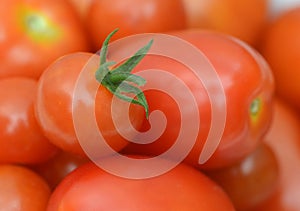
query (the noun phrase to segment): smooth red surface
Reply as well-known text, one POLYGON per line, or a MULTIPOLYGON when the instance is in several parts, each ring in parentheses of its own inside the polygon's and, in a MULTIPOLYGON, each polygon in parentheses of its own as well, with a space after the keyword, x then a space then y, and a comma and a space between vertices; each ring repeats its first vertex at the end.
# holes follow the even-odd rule
MULTIPOLYGON (((98 210, 126 210, 130 211, 151 210, 196 210, 217 211, 221 209, 225 211, 229 210, 233 211, 234 209, 232 204, 223 190, 202 173, 188 166, 182 164, 162 175, 148 179, 128 179, 112 175, 102 170, 94 164, 90 163, 80 167, 63 180, 51 196, 47 211, 65 211, 98 210)), ((119 165, 118 160, 112 160, 109 157, 106 161, 112 165, 119 165)), ((134 169, 129 166, 123 170, 126 171, 134 169)), ((150 171, 146 169, 136 169, 137 171, 150 171)), ((160 161, 157 161, 158 166, 160 161)))
POLYGON ((37 81, 33 79, 22 77, 10 77, 12 78, 0 79, 0 155, 0 163, 16 163, 27 164, 40 163, 45 161, 52 157, 56 153, 57 149, 54 145, 52 145, 44 135, 36 120, 34 113, 34 101, 36 97, 37 89, 37 81))

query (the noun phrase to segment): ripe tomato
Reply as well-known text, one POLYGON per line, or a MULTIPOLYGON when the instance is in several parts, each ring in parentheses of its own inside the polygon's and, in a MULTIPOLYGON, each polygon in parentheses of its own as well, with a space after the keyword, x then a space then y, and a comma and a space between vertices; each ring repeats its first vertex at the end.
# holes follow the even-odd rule
POLYGON ((116 28, 120 29, 118 33, 113 39, 117 39, 123 37, 139 33, 156 32, 162 32, 166 31, 184 29, 186 25, 185 14, 184 8, 181 0, 142 0, 144 1, 136 0, 114 0, 110 1, 104 0, 93 0, 87 13, 86 21, 86 25, 91 36, 95 50, 98 50, 107 35, 116 28))
MULTIPOLYGON (((83 88, 87 91, 81 100, 78 106, 83 110, 91 107, 94 103, 95 107, 95 118, 98 124, 98 128, 107 142, 114 150, 118 151, 125 146, 128 142, 117 132, 122 131, 126 131, 129 136, 135 134, 135 129, 131 131, 131 125, 128 125, 128 122, 122 123, 122 119, 127 119, 128 115, 134 128, 140 128, 145 115, 142 107, 138 105, 134 105, 119 99, 113 101, 113 96, 104 86, 100 86, 95 77, 95 73, 99 66, 99 56, 89 53, 82 53, 81 52, 66 55, 60 58, 47 68, 40 78, 38 85, 38 92, 35 107, 37 119, 44 133, 53 144, 66 151, 83 155, 85 154, 81 146, 76 133, 74 123, 74 115, 72 112, 74 95, 78 80, 82 77, 83 70, 89 74, 86 81, 87 85, 83 88), (93 89, 98 90, 96 97, 91 94, 93 89), (118 105, 116 109, 112 111, 111 107, 113 103, 118 105), (113 122, 120 122, 118 130, 117 130, 113 122), (114 118, 112 115, 114 112, 114 118)), ((93 120, 88 118, 85 112, 79 113, 81 123, 87 132, 90 129, 88 125, 93 120)), ((98 150, 97 155, 101 156, 105 153, 103 149, 94 149, 98 150)), ((90 143, 92 148, 94 143, 90 143)), ((85 140, 85 142, 92 141, 90 140, 85 140)))
POLYGON ((50 189, 45 181, 38 175, 34 172, 27 168, 19 166, 9 165, 0 165, 0 210, 4 210, 8 211, 13 210, 20 210, 41 211, 46 209, 49 197, 51 193, 50 189))
POLYGON ((300 48, 300 42, 299 38, 300 34, 300 7, 289 10, 287 10, 271 22, 265 32, 260 49, 262 54, 266 59, 270 65, 274 74, 276 85, 276 90, 279 95, 294 105, 298 108, 300 108, 300 103, 299 99, 300 91, 300 84, 299 86, 300 75, 299 71, 300 65, 300 58, 299 54, 300 48))
POLYGON ((212 0, 208 1, 204 0, 183 0, 184 4, 186 10, 187 22, 189 28, 203 28, 215 30, 229 34, 234 36, 245 41, 254 46, 256 45, 260 37, 261 32, 264 27, 268 17, 268 0, 242 0, 244 1, 236 0, 212 0))
POLYGON ((36 120, 34 113, 34 102, 37 90, 37 82, 36 80, 23 77, 10 77, 12 78, 1 79, 0 82, 0 163, 23 163, 21 164, 38 163, 43 162, 49 159, 57 150, 57 148, 53 146, 43 134, 36 120))
POLYGON ((218 183, 226 192, 229 196, 235 206, 236 210, 252 210, 253 208, 267 199, 273 194, 278 183, 278 164, 276 159, 274 153, 270 147, 263 143, 256 148, 253 152, 244 159, 240 161, 235 164, 228 167, 216 170, 206 172, 208 176, 218 183))
POLYGON ((87 158, 73 154, 62 151, 58 153, 53 157, 47 161, 43 163, 36 165, 32 166, 32 169, 35 171, 44 178, 48 183, 51 189, 53 190, 64 178, 67 175, 81 165, 87 162, 88 160, 87 158))
POLYGON ((300 1, 298 0, 269 0, 269 6, 270 14, 270 18, 275 18, 279 16, 277 15, 280 15, 287 10, 294 8, 300 5, 300 1))
MULTIPOLYGON (((128 179, 109 174, 92 163, 88 163, 78 168, 65 178, 58 186, 52 195, 49 202, 48 211, 81 210, 128 210, 132 211, 139 210, 204 210, 208 211, 217 210, 234 210, 232 204, 222 189, 206 176, 191 167, 181 164, 165 174, 149 179, 128 179)), ((105 161, 112 165, 119 165, 118 160, 112 160, 109 158, 105 161)), ((124 171, 133 170, 131 167, 123 168, 124 171)), ((148 171, 149 169, 135 169, 138 171, 148 171)), ((157 165, 162 161, 157 160, 157 165)))
POLYGON ((76 11, 79 15, 82 18, 80 19, 85 19, 88 10, 92 1, 93 0, 69 0, 71 4, 72 4, 76 11))
MULTIPOLYGON (((147 55, 136 68, 136 72, 147 70, 153 68, 168 72, 174 75, 181 80, 191 91, 196 100, 199 112, 200 126, 196 143, 186 159, 187 162, 201 168, 216 168, 229 165, 241 159, 254 150, 267 130, 271 119, 271 109, 273 93, 273 79, 270 71, 267 65, 261 56, 246 44, 241 42, 226 35, 210 31, 194 30, 185 30, 172 33, 174 35, 188 42, 198 48, 207 58, 214 68, 219 77, 221 82, 216 79, 209 81, 209 86, 215 86, 218 82, 223 86, 226 103, 226 121, 223 135, 219 145, 212 157, 204 164, 198 165, 198 160, 209 132, 212 119, 218 117, 212 117, 211 103, 204 85, 189 68, 177 61, 165 57, 153 55, 147 55)), ((157 90, 147 90, 145 94, 148 101, 150 112, 156 110, 161 110, 164 114, 167 120, 167 125, 164 132, 157 140, 150 144, 141 144, 131 143, 124 152, 149 154, 156 155, 161 154, 166 151, 171 147, 178 136, 181 126, 181 110, 173 99, 167 94, 157 90)), ((156 85, 160 83, 165 83, 169 87, 176 87, 176 81, 155 78, 155 80, 147 82, 156 85)), ((191 119, 196 113, 186 104, 186 119, 191 119)), ((186 92, 180 90, 176 90, 181 102, 184 102, 186 98, 186 92)), ((144 131, 148 129, 149 122, 145 119, 143 127, 144 131)), ((177 50, 184 54, 188 55, 184 48, 177 50)), ((190 129, 196 122, 189 121, 190 129)), ((183 146, 179 151, 186 150, 183 146)))
POLYGON ((284 101, 280 99, 277 99, 274 108, 274 116, 272 124, 265 138, 267 144, 272 148, 279 163, 279 186, 274 194, 267 200, 254 210, 261 211, 267 210, 282 211, 282 210, 289 211, 300 210, 299 192, 300 188, 300 179, 299 181, 300 170, 300 119, 297 112, 288 104, 284 101))
POLYGON ((58 57, 70 52, 81 51, 86 51, 90 49, 87 40, 86 35, 82 27, 78 16, 74 11, 73 7, 66 1, 54 0, 10 0, 0 5, 0 56, 1 60, 0 67, 0 78, 11 76, 25 76, 38 78, 47 66, 58 57))

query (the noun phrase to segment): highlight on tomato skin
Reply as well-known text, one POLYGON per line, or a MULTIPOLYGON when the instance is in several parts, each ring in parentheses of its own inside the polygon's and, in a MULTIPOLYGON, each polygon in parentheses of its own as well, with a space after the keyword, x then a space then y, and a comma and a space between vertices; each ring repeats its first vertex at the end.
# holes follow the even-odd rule
POLYGON ((268 0, 216 0, 183 0, 187 18, 187 28, 191 28, 208 29, 228 34, 238 38, 246 42, 252 46, 257 47, 259 43, 261 34, 263 31, 269 17, 269 13, 270 1, 268 0))
MULTIPOLYGON (((113 100, 113 94, 95 80, 95 71, 99 68, 100 58, 98 54, 78 52, 63 56, 58 59, 48 67, 39 79, 38 88, 38 92, 35 104, 35 111, 38 122, 41 127, 43 132, 50 142, 62 150, 72 153, 86 156, 78 139, 74 126, 72 107, 76 85, 79 76, 83 70, 88 74, 87 95, 85 99, 80 101, 81 109, 92 108, 90 101, 95 103, 95 118, 97 121, 97 125, 107 143, 117 152, 127 145, 128 141, 118 133, 114 122, 120 122, 122 123, 118 129, 127 131, 128 135, 135 136, 135 129, 130 128, 140 128, 145 114, 142 106, 131 104, 120 99, 113 100), (114 110, 115 118, 112 115, 112 102, 119 108, 114 110), (132 124, 129 126, 126 121, 121 122, 129 116, 132 124), (97 92, 95 96, 91 94, 94 87, 97 92), (130 105, 128 110, 128 104, 130 105)), ((86 118, 86 112, 79 113, 82 124, 84 127, 84 121, 92 121, 86 118)), ((99 156, 106 156, 107 152, 103 149, 99 149, 99 156)))
POLYGON ((279 177, 279 168, 277 159, 273 151, 269 146, 262 142, 252 153, 242 160, 232 165, 227 167, 209 171, 205 171, 206 174, 220 185, 226 192, 229 196, 235 206, 236 210, 251 210, 261 204, 266 200, 270 198, 274 193, 278 185, 279 177))
POLYGON ((300 206, 299 196, 300 184, 299 177, 300 173, 300 117, 298 111, 287 102, 281 98, 277 97, 274 106, 274 115, 272 124, 265 138, 265 143, 273 150, 279 165, 279 179, 278 186, 274 193, 265 201, 256 207, 254 211, 276 210, 277 211, 285 210, 290 211, 299 210, 300 206))
POLYGON ((68 0, 70 3, 74 8, 76 13, 78 13, 83 22, 86 18, 87 13, 91 4, 93 0, 68 0))
POLYGON ((1 28, 0 51, 0 56, 1 60, 0 67, 0 78, 19 76, 24 76, 38 79, 46 67, 57 58, 71 52, 82 51, 90 51, 90 46, 88 38, 84 28, 81 24, 80 19, 74 11, 72 6, 68 1, 54 0, 10 0, 0 5, 0 24, 1 28))
POLYGON ((0 210, 19 210, 42 211, 46 210, 47 205, 51 194, 51 191, 46 181, 36 173, 28 168, 23 166, 3 164, 4 165, 0 165, 0 210))
POLYGON ((106 36, 117 27, 120 31, 111 39, 114 40, 119 39, 124 37, 141 33, 162 33, 174 30, 186 29, 186 20, 185 11, 181 0, 126 0, 127 1, 121 0, 92 0, 86 12, 86 16, 84 21, 95 51, 99 50, 106 36))
MULTIPOLYGON (((97 0, 5 0, 0 3, 0 210, 39 211, 125 210, 132 211, 174 210, 201 211, 295 211, 300 209, 300 118, 299 113, 300 75, 297 71, 300 67, 300 7, 294 7, 279 14, 266 25, 266 13, 273 1, 288 3, 296 0, 97 0), (120 29, 112 40, 139 33, 162 33, 183 39, 201 50, 215 69, 225 91, 227 114, 223 137, 217 150, 205 164, 199 164, 199 157, 212 122, 212 111, 206 88, 202 82, 189 71, 186 65, 163 56, 146 55, 133 71, 125 74, 130 76, 144 69, 164 69, 183 80, 195 94, 199 106, 200 132, 195 146, 185 160, 169 171, 153 178, 143 179, 129 179, 107 173, 88 158, 76 134, 72 112, 75 86, 83 69, 94 79, 100 64, 105 71, 109 71, 108 76, 92 83, 86 83, 83 92, 92 92, 92 87, 99 86, 96 97, 87 94, 80 103, 82 110, 95 106, 94 111, 98 128, 108 145, 117 153, 136 158, 160 155, 171 147, 177 137, 180 126, 180 107, 169 95, 156 90, 146 90, 144 94, 134 98, 136 104, 130 100, 114 99, 116 110, 112 110, 112 103, 116 89, 106 87, 111 71, 120 64, 110 65, 109 54, 104 62, 95 53, 100 47, 106 36, 116 28, 120 29), (164 133, 153 144, 141 145, 130 143, 120 134, 113 121, 121 122, 121 128, 131 138, 137 134, 132 128, 145 132, 150 128, 147 114, 159 109, 165 114, 168 124, 164 133), (131 125, 127 125, 128 115, 131 125)), ((101 146, 98 152, 101 160, 112 166, 121 164, 109 154, 102 153, 101 146)), ((152 172, 146 164, 141 170, 124 164, 123 173, 134 171, 152 172)), ((82 129, 88 131, 88 120, 84 112, 79 113, 82 129)), ((139 83, 127 83, 144 85, 149 82, 140 78, 139 83)), ((181 53, 190 54, 182 49, 171 48, 181 53)), ((159 167, 163 160, 156 160, 159 167)), ((218 82, 209 80, 210 85, 218 82)), ((116 86, 122 82, 117 79, 116 86)), ((133 89, 135 94, 141 90, 133 89)))
MULTIPOLYGON (((189 68, 181 63, 172 59, 154 55, 147 55, 135 69, 136 72, 153 68, 169 72, 182 80, 185 85, 190 89, 197 103, 199 114, 200 126, 196 143, 191 151, 185 160, 185 162, 201 169, 212 169, 227 166, 237 161, 242 159, 254 150, 258 146, 269 127, 271 121, 272 111, 272 102, 274 91, 274 83, 271 70, 260 54, 247 44, 230 36, 212 31, 192 29, 194 30, 182 30, 168 33, 171 36, 175 36, 186 41, 200 50, 212 65, 218 75, 225 93, 226 103, 226 119, 224 132, 215 153, 203 164, 199 164, 199 157, 211 127, 212 114, 211 107, 211 103, 205 86, 189 68)), ((150 112, 154 110, 161 110, 167 118, 167 126, 163 134, 154 142, 150 144, 141 144, 131 143, 122 150, 126 153, 141 153, 151 155, 158 155, 168 150, 174 143, 180 131, 180 109, 176 103, 168 94, 155 90, 146 90, 145 95, 148 101, 150 112)), ((146 132, 150 125, 145 119, 142 130, 146 132)), ((180 100, 184 101, 185 97, 184 93, 179 90, 178 93, 182 93, 180 100)), ((162 83, 154 80, 147 83, 157 84, 162 83)), ((181 48, 181 53, 186 54, 190 53, 181 48)), ((175 87, 175 83, 169 82, 169 87, 175 87)), ((219 83, 218 81, 212 80, 210 84, 219 83)), ((196 114, 189 112, 190 118, 196 114)))
POLYGON ((31 165, 27 167, 29 167, 36 172, 46 180, 49 185, 50 189, 53 191, 56 187, 69 173, 73 171, 80 166, 89 161, 89 159, 88 158, 64 151, 59 151, 57 154, 50 159, 45 162, 35 165, 31 165))
MULTIPOLYGON (((93 163, 88 163, 79 167, 65 178, 57 187, 51 196, 48 206, 47 211, 64 211, 71 210, 75 211, 86 210, 117 210, 121 209, 130 211, 149 210, 198 210, 217 211, 221 208, 225 211, 231 211, 235 210, 230 200, 223 190, 214 182, 202 173, 189 166, 184 164, 180 164, 173 169, 166 173, 153 178, 143 179, 128 179, 121 176, 116 176, 106 172, 93 163)), ((103 161, 111 165, 119 165, 119 160, 107 158, 103 161)), ((147 169, 138 169, 138 171, 150 171, 147 169)), ((162 160, 156 160, 157 164, 162 160)), ((122 170, 128 171, 127 167, 122 170)), ((133 169, 128 166, 129 169, 133 169)))
POLYGON ((38 82, 35 79, 23 77, 12 77, 0 79, 0 163, 34 164, 45 162, 53 156, 54 156, 57 151, 57 147, 50 143, 39 126, 34 114, 34 103, 37 91, 38 82))
POLYGON ((299 83, 300 77, 299 71, 300 65, 299 53, 300 49, 300 42, 299 38, 300 34, 300 5, 299 5, 284 11, 270 21, 261 37, 261 43, 259 47, 259 50, 271 67, 273 72, 276 84, 276 93, 282 98, 294 106, 299 110, 300 108, 300 103, 299 99, 300 91, 300 87, 299 83))

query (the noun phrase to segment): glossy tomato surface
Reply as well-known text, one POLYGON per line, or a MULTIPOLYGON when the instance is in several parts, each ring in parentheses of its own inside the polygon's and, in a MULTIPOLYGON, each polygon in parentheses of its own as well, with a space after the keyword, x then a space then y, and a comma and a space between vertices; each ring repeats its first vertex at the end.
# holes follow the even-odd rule
POLYGON ((37 81, 33 79, 22 77, 12 77, 10 78, 0 79, 0 163, 18 163, 27 164, 40 163, 45 161, 52 157, 56 153, 57 149, 54 145, 52 145, 44 135, 36 120, 34 113, 34 102, 37 91, 37 81))
POLYGON ((235 206, 236 210, 251 210, 255 207, 263 202, 271 196, 274 192, 277 187, 279 174, 278 162, 271 148, 267 144, 262 143, 249 155, 244 159, 228 167, 206 172, 209 176, 211 178, 219 184, 226 192, 229 196, 235 206))
POLYGON ((39 175, 32 171, 24 167, 11 165, 0 165, 0 210, 12 211, 13 210, 20 210, 41 211, 45 210, 51 193, 50 189, 48 185, 39 175))
POLYGON ((184 29, 186 25, 185 11, 181 0, 142 0, 144 1, 136 0, 113 0, 109 1, 105 0, 92 0, 91 4, 89 8, 85 22, 94 45, 95 50, 99 50, 106 36, 116 28, 119 28, 119 32, 115 35, 113 39, 116 39, 139 33, 166 32, 166 31, 184 29))
POLYGON ((300 94, 300 84, 299 86, 300 75, 299 71, 300 65, 300 57, 299 53, 300 49, 300 42, 299 38, 300 34, 300 6, 292 8, 283 12, 279 15, 269 24, 264 33, 262 37, 262 42, 260 48, 262 54, 271 66, 274 76, 276 84, 276 92, 282 97, 290 103, 300 109, 300 103, 298 97, 300 94))
POLYGON ((85 153, 82 147, 82 143, 88 143, 86 147, 95 150, 96 157, 109 154, 100 147, 95 147, 95 142, 99 142, 99 139, 95 140, 93 134, 100 132, 109 145, 117 152, 127 144, 127 140, 118 133, 124 131, 130 136, 134 136, 136 128, 140 128, 145 114, 142 107, 138 105, 134 105, 119 99, 113 100, 113 95, 105 88, 98 83, 95 78, 95 73, 99 66, 99 56, 91 53, 84 53, 78 52, 61 57, 48 67, 41 77, 38 84, 38 91, 35 108, 37 119, 44 133, 54 145, 58 146, 62 150, 83 155, 85 153), (75 96, 75 91, 79 85, 76 81, 83 77, 85 84, 82 89, 83 93, 77 91, 75 96), (79 130, 88 136, 80 143, 78 136, 79 130), (75 128, 73 107, 79 108, 76 113, 77 119, 76 125, 80 125, 75 128), (92 130, 90 126, 95 120, 98 127, 92 130), (114 124, 119 121, 118 129, 114 124), (88 112, 92 112, 92 117, 88 116, 88 112), (125 120, 129 117, 130 123, 125 120), (114 104, 115 110, 111 109, 114 104), (77 99, 76 104, 73 100, 77 99))
POLYGON ((90 5, 92 1, 93 0, 68 0, 73 6, 74 7, 76 12, 78 13, 82 20, 84 20, 86 18, 87 12, 89 9, 90 5))
POLYGON ((90 160, 85 157, 77 155, 63 151, 61 151, 57 153, 57 154, 47 161, 39 164, 31 166, 31 168, 44 178, 47 182, 52 190, 64 179, 67 175, 78 167, 90 160))
POLYGON ((46 67, 58 57, 75 51, 85 51, 89 50, 89 46, 87 42, 86 36, 78 17, 73 8, 67 1, 53 0, 13 0, 0 4, 0 56, 1 60, 0 69, 0 78, 11 76, 26 76, 35 78, 39 77, 46 67))
POLYGON ((242 0, 244 1, 236 0, 209 0, 211 1, 203 0, 183 0, 186 11, 187 20, 187 24, 189 28, 193 28, 210 29, 229 34, 238 38, 250 44, 250 45, 257 46, 261 34, 263 30, 268 19, 269 5, 269 0, 242 0))
MULTIPOLYGON (((128 210, 132 211, 139 210, 194 210, 205 210, 209 211, 216 210, 234 210, 233 206, 224 191, 210 179, 200 172, 188 166, 181 164, 170 171, 159 176, 147 179, 130 179, 124 178, 107 173, 94 164, 90 163, 78 168, 62 181, 52 195, 49 202, 48 211, 54 211, 58 210, 62 211, 91 210, 128 210)), ((151 169, 141 168, 141 169, 124 166, 123 171, 151 171, 151 169)), ((108 158, 106 161, 111 165, 120 165, 119 161, 108 158)), ((156 164, 159 166, 159 159, 156 164)))
MULTIPOLYGON (((182 39, 200 50, 213 68, 208 71, 213 71, 219 76, 211 79, 204 84, 192 71, 185 65, 173 59, 157 55, 147 55, 136 68, 136 72, 147 70, 156 69, 173 74, 178 79, 182 80, 184 84, 188 87, 195 98, 198 107, 200 126, 196 142, 193 148, 187 157, 186 161, 190 164, 203 168, 216 168, 228 165, 241 159, 254 150, 267 130, 269 126, 272 114, 271 110, 274 86, 271 72, 268 66, 264 60, 259 54, 246 44, 238 40, 226 35, 210 31, 196 30, 184 30, 170 34, 182 39), (211 98, 215 98, 216 105, 221 104, 222 98, 218 95, 208 93, 207 88, 216 87, 219 83, 222 87, 225 104, 223 106, 225 111, 221 115, 225 115, 226 119, 223 126, 224 130, 213 136, 216 137, 221 136, 220 142, 215 152, 205 164, 198 165, 198 159, 205 143, 211 126, 212 118, 215 120, 220 117, 212 116, 211 103, 211 98)), ((173 87, 179 97, 174 99, 162 91, 152 89, 144 91, 151 111, 159 110, 163 112, 167 120, 167 125, 162 135, 152 143, 144 145, 132 143, 126 149, 130 152, 135 153, 160 154, 168 150, 176 140, 181 129, 181 112, 185 111, 185 119, 193 119, 196 114, 189 104, 179 107, 176 101, 185 102, 186 96, 185 90, 180 90, 176 88, 176 80, 167 80, 162 77, 147 82, 154 86, 165 83, 169 87, 173 87)), ((149 122, 145 119, 143 131, 149 130, 149 122)), ((188 128, 193 128, 195 122, 187 120, 188 128)), ((177 51, 187 55, 191 52, 185 51, 184 47, 177 51)), ((192 137, 188 136, 185 141, 190 142, 192 137)), ((186 150, 184 145, 179 151, 186 150)))
POLYGON ((300 203, 299 199, 300 189, 300 182, 299 178, 300 172, 300 122, 298 114, 291 106, 281 99, 277 99, 274 108, 274 118, 271 127, 266 136, 266 143, 272 148, 279 163, 279 185, 275 193, 255 210, 262 211, 266 210, 283 211, 281 210, 290 211, 295 211, 300 209, 300 203))

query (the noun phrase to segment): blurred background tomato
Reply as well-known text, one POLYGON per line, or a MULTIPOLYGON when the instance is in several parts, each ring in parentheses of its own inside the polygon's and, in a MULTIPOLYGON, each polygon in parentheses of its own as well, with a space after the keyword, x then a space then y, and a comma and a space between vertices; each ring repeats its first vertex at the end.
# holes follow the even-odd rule
POLYGON ((85 24, 89 33, 95 50, 99 50, 103 41, 108 34, 116 28, 120 28, 118 32, 112 39, 112 40, 139 33, 167 32, 165 31, 184 29, 186 26, 186 18, 182 0, 125 0, 127 1, 121 0, 92 0, 91 4, 89 7, 85 20, 85 24))
POLYGON ((259 48, 262 54, 268 62, 272 69, 275 78, 276 88, 277 94, 279 95, 299 109, 300 109, 300 102, 299 98, 300 94, 300 47, 300 6, 292 9, 287 10, 283 12, 277 17, 268 24, 262 37, 261 44, 259 48))
POLYGON ((0 78, 15 76, 21 76, 32 77, 37 79, 48 65, 60 56, 76 51, 89 51, 89 42, 83 29, 78 15, 74 10, 72 6, 68 1, 54 0, 6 0, 1 2, 0 7, 0 56, 1 60, 0 67, 0 78))
POLYGON ((296 211, 300 210, 300 200, 299 202, 300 191, 300 119, 298 115, 292 107, 291 107, 284 101, 277 99, 274 108, 274 119, 270 129, 265 138, 265 142, 269 145, 274 152, 279 165, 279 184, 274 194, 267 200, 259 206, 256 210, 261 211, 271 210, 274 211, 296 211))
POLYGON ((203 0, 183 0, 187 14, 187 24, 189 28, 205 28, 215 30, 229 34, 234 36, 250 44, 255 46, 258 40, 262 30, 266 22, 268 15, 268 0, 209 0, 211 1, 203 0))

